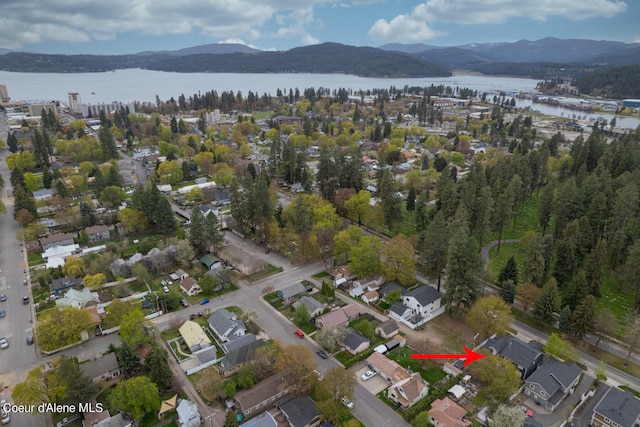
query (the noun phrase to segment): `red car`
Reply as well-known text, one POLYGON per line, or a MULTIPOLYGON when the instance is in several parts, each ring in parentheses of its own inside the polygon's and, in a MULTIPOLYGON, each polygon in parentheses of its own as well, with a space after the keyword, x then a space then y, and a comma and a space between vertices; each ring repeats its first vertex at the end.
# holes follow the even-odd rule
POLYGON ((293 332, 300 338, 304 338, 304 334, 301 330, 297 329, 293 332))

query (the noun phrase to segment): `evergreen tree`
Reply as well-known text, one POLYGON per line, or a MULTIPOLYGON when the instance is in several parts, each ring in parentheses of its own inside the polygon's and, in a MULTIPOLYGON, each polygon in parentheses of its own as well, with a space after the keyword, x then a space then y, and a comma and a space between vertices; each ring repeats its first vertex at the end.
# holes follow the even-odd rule
POLYGON ((383 169, 379 185, 379 194, 382 205, 385 225, 386 225, 388 229, 392 229, 395 224, 402 221, 402 212, 399 198, 396 195, 396 186, 389 169, 383 169))
POLYGON ((549 325, 553 323, 554 319, 554 314, 557 309, 559 293, 555 279, 551 279, 548 283, 544 285, 540 294, 535 304, 534 312, 534 316, 538 322, 549 325))
POLYGON ((513 304, 515 298, 516 292, 516 286, 512 280, 507 280, 503 282, 499 292, 500 297, 508 304, 513 304))
POLYGON ((118 157, 117 149, 115 144, 115 140, 110 130, 107 126, 103 125, 100 128, 98 136, 102 148, 104 159, 114 159, 118 157))
POLYGON ((219 221, 217 216, 214 212, 209 212, 209 214, 205 217, 204 222, 204 234, 207 244, 213 245, 214 249, 224 242, 224 233, 221 229, 219 221))
POLYGON ((518 268, 514 256, 511 256, 507 261, 501 270, 498 276, 498 284, 502 286, 505 282, 510 280, 516 287, 518 283, 518 268))
POLYGON ((18 144, 17 138, 12 134, 14 133, 9 132, 7 138, 7 144, 9 149, 11 153, 17 153, 19 149, 18 144))
POLYGON ((126 344, 122 344, 122 346, 118 347, 115 351, 119 366, 122 369, 126 376, 132 376, 139 370, 140 366, 140 360, 134 350, 126 344))
POLYGON ((569 331, 571 335, 577 339, 583 339, 587 334, 592 332, 595 317, 597 313, 597 299, 592 295, 587 295, 576 308, 572 315, 571 325, 569 331))
POLYGON ((415 210, 416 196, 416 194, 414 188, 415 187, 411 187, 408 192, 407 198, 406 201, 406 210, 410 212, 415 210))
POLYGON ((525 249, 525 254, 522 269, 522 275, 523 281, 529 281, 541 288, 544 282, 545 260, 544 256, 545 244, 544 240, 541 235, 536 233, 533 239, 530 240, 529 243, 525 249))
POLYGON ((157 202, 156 210, 152 219, 157 229, 167 236, 173 233, 177 230, 178 225, 174 214, 171 205, 168 200, 163 197, 157 202))
POLYGON ((145 370, 150 379, 157 385, 160 390, 166 390, 170 388, 172 382, 173 374, 169 364, 167 351, 163 348, 156 345, 148 352, 145 358, 145 370))
POLYGON ((468 229, 464 226, 458 228, 454 233, 449 242, 447 252, 447 261, 446 265, 447 277, 445 294, 443 295, 442 300, 450 314, 458 313, 471 307, 480 294, 481 289, 479 276, 482 268, 482 260, 474 239, 469 236, 468 229))
POLYGON ((226 414, 224 422, 224 427, 238 427, 239 423, 236 416, 235 411, 229 409, 226 414))
POLYGON ((438 212, 427 228, 425 232, 421 233, 419 246, 420 248, 420 257, 422 261, 421 267, 421 271, 437 281, 437 288, 440 292, 441 285, 441 281, 447 261, 448 241, 448 234, 444 218, 442 212, 438 212))
POLYGON ((570 332, 569 331, 569 329, 571 325, 571 309, 569 305, 565 305, 561 312, 560 311, 559 322, 559 330, 564 333, 570 332))
POLYGON ((206 237, 205 232, 205 221, 204 216, 200 208, 196 206, 192 211, 190 219, 191 223, 189 230, 188 236, 190 244, 198 254, 204 252, 205 248, 206 237))
POLYGON ((589 293, 589 287, 584 270, 580 270, 566 287, 563 292, 563 304, 569 305, 574 312, 577 307, 589 293))

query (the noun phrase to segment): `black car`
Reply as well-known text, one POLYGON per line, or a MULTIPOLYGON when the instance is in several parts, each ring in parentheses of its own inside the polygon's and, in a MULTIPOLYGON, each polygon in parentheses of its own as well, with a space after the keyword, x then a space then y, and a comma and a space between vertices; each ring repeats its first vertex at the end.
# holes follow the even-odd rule
POLYGON ((27 343, 28 345, 32 345, 33 343, 33 336, 29 335, 28 337, 27 335, 27 343))
POLYGON ((319 350, 317 353, 317 355, 323 359, 327 359, 328 357, 326 353, 322 350, 319 350))
POLYGON ((4 302, 5 300, 6 302, 7 298, 5 294, 0 294, 0 301, 4 302))

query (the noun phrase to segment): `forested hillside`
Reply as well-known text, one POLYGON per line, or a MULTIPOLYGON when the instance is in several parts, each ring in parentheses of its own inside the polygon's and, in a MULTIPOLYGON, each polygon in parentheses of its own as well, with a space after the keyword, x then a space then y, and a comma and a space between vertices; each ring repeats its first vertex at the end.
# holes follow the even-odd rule
POLYGON ((584 74, 577 79, 575 84, 579 89, 581 93, 596 96, 619 99, 630 98, 640 98, 640 65, 629 65, 620 67, 608 68, 584 74))

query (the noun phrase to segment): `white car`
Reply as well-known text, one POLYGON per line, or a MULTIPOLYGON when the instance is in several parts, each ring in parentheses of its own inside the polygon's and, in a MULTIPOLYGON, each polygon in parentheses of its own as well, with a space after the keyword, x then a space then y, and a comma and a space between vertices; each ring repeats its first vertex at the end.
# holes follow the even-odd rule
POLYGON ((1 421, 2 425, 5 425, 10 423, 10 414, 7 412, 2 411, 2 416, 1 421))
POLYGON ((9 347, 9 345, 7 339, 3 337, 4 338, 0 338, 0 347, 1 349, 5 349, 9 347))
POLYGON ((348 408, 351 409, 354 407, 354 403, 347 398, 348 397, 344 397, 341 399, 343 404, 348 408))
POLYGON ((170 292, 169 288, 165 285, 164 284, 163 289, 165 293, 169 293, 170 292))
POLYGON ((372 378, 377 374, 376 372, 372 370, 367 370, 361 377, 362 381, 366 381, 372 378))

